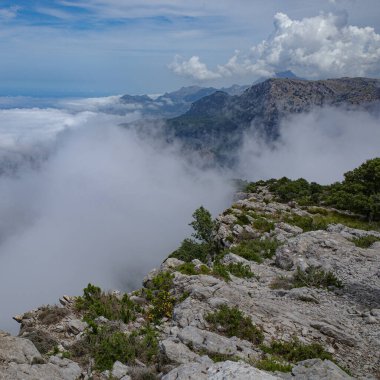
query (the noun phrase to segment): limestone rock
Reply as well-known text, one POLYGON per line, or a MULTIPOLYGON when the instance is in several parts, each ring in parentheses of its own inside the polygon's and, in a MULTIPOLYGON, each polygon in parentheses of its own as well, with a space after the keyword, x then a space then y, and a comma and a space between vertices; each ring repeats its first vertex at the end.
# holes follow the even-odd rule
POLYGON ((111 373, 113 377, 114 378, 119 380, 127 376, 129 372, 129 367, 123 364, 119 361, 116 361, 113 366, 111 373))
POLYGON ((292 370, 292 379, 297 380, 349 380, 354 379, 346 373, 334 363, 328 360, 314 359, 310 359, 298 363, 292 370))
POLYGON ((172 340, 167 339, 160 342, 160 349, 163 354, 172 362, 180 364, 190 363, 196 361, 199 357, 199 355, 190 350, 186 345, 180 342, 175 342, 172 340))
POLYGON ((30 340, 25 339, 11 336, 1 331, 0 332, 0 363, 28 364, 39 363, 44 362, 43 358, 34 345, 30 340))
POLYGON ((216 363, 208 365, 198 363, 186 364, 180 366, 174 369, 164 376, 163 376, 162 380, 225 380, 279 380, 280 378, 258 369, 242 362, 225 361, 225 362, 216 363))

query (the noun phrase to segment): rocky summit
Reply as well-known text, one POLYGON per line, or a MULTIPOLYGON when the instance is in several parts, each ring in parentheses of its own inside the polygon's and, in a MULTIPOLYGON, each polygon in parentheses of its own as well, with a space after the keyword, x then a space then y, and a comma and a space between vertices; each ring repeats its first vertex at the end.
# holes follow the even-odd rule
POLYGON ((272 78, 251 86, 242 93, 234 96, 222 91, 217 91, 194 102, 186 113, 171 119, 167 121, 167 134, 176 137, 188 148, 201 150, 210 153, 219 164, 233 164, 233 155, 241 144, 245 131, 250 130, 271 141, 279 138, 281 122, 294 115, 308 112, 316 108, 327 107, 371 110, 378 107, 380 96, 380 80, 367 78, 342 78, 314 81, 289 78, 272 78))
POLYGON ((196 240, 187 238, 178 250, 147 275, 141 288, 127 294, 116 291, 108 293, 91 284, 77 297, 63 296, 59 306, 43 306, 14 318, 21 324, 18 338, 0 333, 0 379, 164 379, 215 379, 309 380, 328 379, 380 379, 380 239, 379 224, 364 221, 353 214, 322 206, 301 205, 294 201, 283 202, 265 185, 258 185, 249 191, 238 193, 235 202, 214 221, 207 223, 207 211, 202 208, 195 213, 194 227, 196 240))

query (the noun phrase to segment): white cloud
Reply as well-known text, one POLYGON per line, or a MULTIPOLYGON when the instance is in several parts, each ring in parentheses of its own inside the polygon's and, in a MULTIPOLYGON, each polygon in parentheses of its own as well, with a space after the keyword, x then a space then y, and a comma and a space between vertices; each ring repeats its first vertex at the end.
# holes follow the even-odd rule
POLYGON ((181 75, 191 75, 196 79, 203 80, 215 79, 221 77, 250 75, 255 77, 268 76, 278 71, 287 70, 292 70, 300 76, 311 78, 346 76, 380 76, 380 36, 372 27, 360 27, 348 25, 346 13, 335 14, 331 13, 324 14, 299 20, 293 20, 284 13, 276 13, 274 20, 275 29, 269 38, 254 46, 245 55, 238 52, 224 65, 220 65, 213 71, 208 69, 206 65, 202 63, 198 57, 193 57, 188 61, 180 61, 177 57, 176 64, 171 66, 174 72, 181 75), (192 66, 200 67, 207 75, 198 75, 197 69, 190 70, 192 66), (193 61, 194 65, 189 65, 193 61))
POLYGON ((205 64, 201 62, 198 56, 193 56, 188 61, 184 60, 179 56, 177 55, 174 60, 169 66, 169 67, 174 73, 178 75, 188 77, 200 81, 216 79, 222 76, 218 73, 210 71, 205 64))
POLYGON ((240 153, 240 176, 253 180, 286 177, 294 179, 302 177, 310 181, 326 184, 343 179, 343 173, 358 166, 366 160, 376 157, 380 157, 380 127, 380 117, 363 111, 348 111, 343 109, 327 108, 321 108, 305 114, 295 115, 281 124, 280 131, 280 138, 273 143, 268 143, 252 132, 247 134, 244 139, 244 145, 240 153))
POLYGON ((129 289, 140 287, 143 276, 172 252, 190 231, 188 225, 193 211, 202 204, 215 213, 222 210, 230 201, 230 188, 222 176, 212 171, 201 171, 187 165, 174 146, 168 146, 160 141, 142 138, 132 131, 118 126, 125 118, 93 112, 82 112, 74 115, 64 110, 11 110, 0 114, 0 142, 7 133, 12 133, 13 146, 17 148, 18 136, 25 142, 50 141, 50 154, 38 169, 23 170, 15 177, 0 176, 0 299, 1 306, 0 329, 17 331, 11 316, 42 304, 55 303, 62 294, 78 294, 90 282, 109 288, 129 289))

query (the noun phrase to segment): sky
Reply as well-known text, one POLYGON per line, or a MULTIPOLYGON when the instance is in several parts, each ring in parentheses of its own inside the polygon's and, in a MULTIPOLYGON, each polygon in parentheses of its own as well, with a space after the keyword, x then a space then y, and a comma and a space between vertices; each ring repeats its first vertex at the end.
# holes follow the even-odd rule
POLYGON ((380 0, 374 0, 194 0, 190 2, 182 0, 1 0, 0 5, 0 96, 62 97, 67 96, 104 96, 122 94, 160 93, 176 89, 182 86, 196 84, 221 87, 235 83, 248 84, 261 77, 271 75, 275 72, 290 69, 300 76, 312 79, 341 76, 380 76, 380 0))

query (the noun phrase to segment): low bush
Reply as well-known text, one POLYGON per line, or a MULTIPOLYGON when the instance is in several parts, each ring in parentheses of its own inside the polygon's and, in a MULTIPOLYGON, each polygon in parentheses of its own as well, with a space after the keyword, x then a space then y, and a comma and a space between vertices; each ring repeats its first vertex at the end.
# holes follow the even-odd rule
POLYGON ((169 256, 186 262, 190 262, 195 259, 197 259, 203 262, 206 262, 207 258, 211 253, 210 245, 206 243, 199 243, 192 239, 186 239, 181 243, 180 247, 169 256))
POLYGON ((213 265, 212 270, 212 275, 216 277, 220 278, 228 282, 229 281, 231 280, 229 272, 226 266, 221 263, 217 260, 216 260, 213 265))
POLYGON ((90 357, 94 359, 96 369, 102 371, 111 369, 115 361, 119 361, 130 364, 134 364, 135 359, 137 359, 145 364, 149 364, 154 362, 158 354, 158 342, 156 332, 148 327, 133 331, 128 335, 109 326, 97 327, 90 331, 79 341, 72 345, 70 349, 71 357, 75 360, 85 364, 90 357))
POLYGON ((369 236, 358 237, 360 238, 355 238, 351 240, 357 247, 364 248, 368 248, 374 243, 377 241, 380 241, 380 238, 372 235, 367 235, 369 236))
POLYGON ((241 214, 235 215, 237 219, 237 224, 241 225, 242 226, 246 225, 250 225, 250 220, 246 214, 242 213, 241 214))
POLYGON ((301 342, 297 339, 294 339, 288 342, 284 341, 279 341, 273 340, 269 346, 263 345, 260 347, 265 353, 277 356, 288 362, 292 363, 296 363, 304 360, 316 358, 332 360, 333 359, 331 354, 324 350, 323 346, 317 343, 305 344, 301 342))
POLYGON ((272 357, 266 357, 254 363, 254 366, 261 370, 263 370, 271 372, 279 371, 280 372, 291 372, 293 366, 290 364, 274 358, 272 357))
POLYGON ((241 263, 231 263, 227 265, 227 269, 229 273, 237 277, 242 278, 251 278, 255 277, 254 273, 253 273, 248 265, 245 265, 241 263))
POLYGON ((211 270, 205 265, 202 265, 198 268, 196 268, 195 264, 194 264, 190 262, 185 262, 187 263, 182 264, 177 267, 176 266, 176 271, 177 271, 183 274, 188 275, 211 274, 211 270))
POLYGON ((149 289, 144 289, 145 294, 146 298, 152 304, 148 312, 148 319, 158 324, 163 317, 172 318, 173 311, 176 299, 171 293, 171 289, 173 288, 173 281, 174 275, 168 272, 161 272, 153 278, 150 285, 149 289))
POLYGON ((310 287, 330 289, 331 287, 340 288, 343 286, 341 281, 337 278, 333 272, 329 271, 327 272, 320 268, 312 266, 303 271, 298 267, 296 271, 291 277, 280 276, 273 280, 270 286, 273 289, 284 289, 288 290, 293 288, 306 287, 310 287))
POLYGON ((99 287, 89 284, 83 291, 83 296, 77 297, 75 305, 76 309, 84 313, 84 318, 87 322, 95 319, 100 316, 102 316, 110 320, 120 320, 126 323, 128 323, 136 318, 136 313, 141 311, 141 307, 130 300, 126 293, 120 300, 115 294, 104 293, 99 287))
POLYGON ((273 222, 268 221, 266 218, 260 217, 256 219, 255 219, 253 223, 252 224, 254 228, 262 232, 270 232, 270 231, 274 230, 275 226, 273 222))
POLYGON ((247 340, 255 344, 259 344, 263 342, 264 336, 261 329, 253 324, 251 319, 243 314, 240 310, 235 307, 230 308, 226 305, 220 306, 219 310, 213 313, 207 314, 205 318, 210 325, 212 330, 220 332, 229 337, 235 336, 242 339, 247 340))
POLYGON ((305 232, 317 230, 324 230, 328 227, 328 223, 324 217, 320 217, 316 216, 312 217, 308 216, 302 216, 295 214, 290 215, 292 216, 287 216, 284 220, 286 223, 300 227, 305 232))
POLYGON ((342 282, 337 278, 333 272, 329 271, 327 272, 322 269, 313 266, 309 266, 304 272, 299 267, 293 276, 293 287, 304 287, 327 288, 331 287, 342 288, 342 282))
POLYGON ((238 245, 234 247, 230 248, 230 251, 248 260, 254 261, 260 263, 262 262, 264 258, 271 258, 275 253, 279 245, 278 241, 274 239, 264 239, 262 240, 256 239, 252 240, 247 240, 243 241, 238 245))

